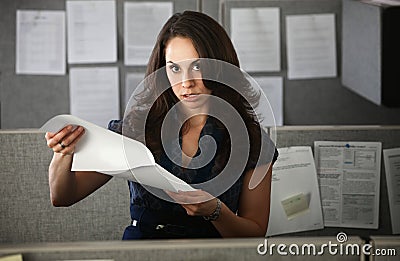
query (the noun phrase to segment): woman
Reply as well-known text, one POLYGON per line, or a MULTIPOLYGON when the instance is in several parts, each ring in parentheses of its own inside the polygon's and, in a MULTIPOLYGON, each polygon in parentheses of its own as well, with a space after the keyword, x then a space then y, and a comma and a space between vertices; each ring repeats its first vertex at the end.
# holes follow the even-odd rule
MULTIPOLYGON (((160 92, 156 80, 147 85, 136 108, 132 106, 132 111, 125 116, 124 122, 116 121, 110 122, 109 129, 121 133, 124 129, 124 134, 146 143, 160 165, 175 175, 189 183, 199 183, 206 182, 220 176, 227 164, 232 151, 229 145, 235 142, 222 122, 210 113, 218 111, 211 103, 211 97, 217 97, 233 105, 242 119, 249 134, 249 154, 241 171, 234 164, 230 171, 235 178, 231 186, 221 193, 214 191, 211 185, 209 190, 199 189, 195 191, 174 193, 166 191, 155 191, 137 183, 129 182, 131 201, 130 205, 132 224, 126 228, 123 239, 154 238, 242 237, 257 236, 264 236, 268 226, 272 163, 277 157, 276 150, 271 143, 265 143, 261 141, 266 134, 261 130, 249 101, 259 96, 246 89, 247 99, 233 88, 212 80, 202 80, 208 68, 204 68, 203 58, 215 59, 239 68, 239 62, 233 46, 224 29, 215 20, 200 12, 186 11, 181 14, 175 14, 168 20, 160 32, 148 64, 146 75, 149 79, 155 74, 164 76, 172 87, 160 92), (177 104, 181 105, 178 110, 178 118, 182 116, 183 122, 178 134, 179 140, 181 165, 170 158, 163 143, 161 130, 163 122, 169 111, 177 104), (215 139, 216 153, 210 161, 195 170, 189 166, 200 153, 199 141, 205 134, 215 139), (262 162, 256 163, 261 151, 266 145, 266 151, 273 151, 276 155, 264 157, 262 162), (149 110, 136 109, 147 103, 152 100, 149 110), (143 119, 144 111, 147 117, 143 129, 137 127, 143 119), (260 178, 255 187, 250 184, 255 175, 260 178)), ((69 206, 84 198, 106 183, 112 177, 96 172, 71 172, 72 156, 76 144, 84 133, 84 129, 68 126, 57 133, 46 133, 47 144, 55 152, 49 168, 49 180, 52 203, 56 206, 69 206)), ((245 82, 240 75, 235 82, 241 88, 246 88, 245 82)))

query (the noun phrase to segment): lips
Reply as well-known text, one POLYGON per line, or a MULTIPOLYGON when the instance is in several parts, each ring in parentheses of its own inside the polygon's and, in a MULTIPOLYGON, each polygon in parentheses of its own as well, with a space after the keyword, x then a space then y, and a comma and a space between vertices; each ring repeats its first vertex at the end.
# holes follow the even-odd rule
POLYGON ((197 94, 185 94, 181 95, 185 98, 189 98, 188 97, 199 95, 197 94))
POLYGON ((188 101, 193 101, 197 100, 197 99, 199 96, 199 94, 193 93, 189 94, 185 94, 181 95, 183 98, 183 100, 188 101))

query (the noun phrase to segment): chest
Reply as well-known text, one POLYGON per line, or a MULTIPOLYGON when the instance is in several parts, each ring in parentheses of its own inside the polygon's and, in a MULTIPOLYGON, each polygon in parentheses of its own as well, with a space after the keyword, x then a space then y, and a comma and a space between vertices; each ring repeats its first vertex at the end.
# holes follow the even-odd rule
POLYGON ((184 166, 188 165, 190 161, 196 154, 198 150, 199 145, 199 141, 201 130, 201 128, 192 128, 186 133, 182 135, 182 162, 184 166))

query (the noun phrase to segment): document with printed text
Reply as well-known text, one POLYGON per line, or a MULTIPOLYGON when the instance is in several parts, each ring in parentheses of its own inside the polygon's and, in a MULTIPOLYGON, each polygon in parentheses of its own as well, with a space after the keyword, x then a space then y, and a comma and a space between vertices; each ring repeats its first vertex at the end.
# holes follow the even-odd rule
POLYGON ((319 189, 318 188, 317 175, 313 157, 311 147, 307 146, 278 148, 279 156, 273 167, 271 194, 271 205, 268 229, 266 236, 269 236, 295 232, 320 229, 324 227, 319 189))
POLYGON ((256 111, 260 110, 260 115, 263 115, 263 119, 262 124, 267 127, 276 126, 282 126, 284 121, 283 116, 283 77, 277 77, 255 76, 254 79, 259 85, 263 92, 265 96, 266 100, 261 98, 259 104, 256 108, 256 111), (267 113, 261 113, 265 111, 267 113))
POLYGON ((124 64, 138 66, 147 64, 158 34, 164 24, 173 13, 173 2, 127 2, 124 3, 124 64))
POLYGON ((335 18, 334 14, 316 14, 314 15, 290 15, 286 16, 287 51, 288 71, 288 79, 322 78, 323 77, 336 77, 337 73, 335 23, 335 18))
POLYGON ((400 148, 393 148, 391 149, 387 149, 383 150, 384 162, 386 178, 390 211, 391 220, 392 226, 392 234, 400 234, 400 148))
POLYGON ((73 115, 103 127, 107 126, 110 119, 115 119, 119 118, 119 80, 118 67, 78 67, 70 69, 70 113, 73 115))
POLYGON ((64 75, 66 71, 66 55, 65 32, 65 11, 59 11, 24 10, 17 10, 16 19, 16 74, 22 74, 45 75, 64 75))
POLYGON ((144 73, 140 73, 136 72, 134 73, 127 73, 125 79, 125 90, 124 94, 125 98, 124 100, 125 102, 124 107, 126 108, 129 103, 130 99, 134 96, 132 95, 135 94, 136 89, 141 83, 145 78, 145 74, 144 73))
POLYGON ((66 1, 68 38, 68 62, 77 64, 88 63, 113 62, 117 62, 117 37, 116 14, 116 4, 115 0, 104 0, 100 1, 66 1))
POLYGON ((331 141, 315 141, 315 159, 322 200, 322 204, 325 226, 336 227, 366 228, 377 229, 379 218, 379 202, 381 159, 381 142, 353 142, 331 141))
POLYGON ((281 56, 280 43, 280 8, 231 8, 231 37, 238 54, 239 59, 243 69, 246 71, 250 71, 254 72, 259 71, 280 71, 281 67, 280 54, 281 56))

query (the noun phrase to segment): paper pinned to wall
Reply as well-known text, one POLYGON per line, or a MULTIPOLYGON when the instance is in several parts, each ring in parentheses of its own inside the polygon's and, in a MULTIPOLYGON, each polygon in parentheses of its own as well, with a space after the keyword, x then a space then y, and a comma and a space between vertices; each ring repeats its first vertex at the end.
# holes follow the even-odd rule
POLYGON ((156 41, 157 36, 162 27, 172 14, 173 10, 173 6, 172 2, 124 2, 124 65, 147 65, 150 55, 156 41))
POLYGON ((280 71, 281 66, 280 57, 280 12, 279 8, 231 8, 231 15, 230 30, 233 43, 237 51, 241 66, 246 71, 254 72, 263 71, 280 71))
POLYGON ((65 11, 48 11, 26 10, 17 10, 16 21, 16 74, 23 74, 48 75, 64 75, 66 71, 66 58, 65 35, 65 11))
POLYGON ((144 80, 145 74, 143 73, 128 73, 126 74, 125 83, 125 107, 127 106, 132 95, 135 91, 139 84, 144 80))
POLYGON ((260 109, 256 108, 256 111, 261 110, 261 111, 268 110, 272 109, 272 113, 263 113, 264 118, 261 125, 270 127, 275 126, 282 126, 283 124, 283 77, 260 77, 256 76, 258 77, 253 77, 255 81, 259 84, 260 88, 262 89, 268 100, 269 104, 268 105, 264 99, 260 99, 260 102, 258 106, 260 109))
POLYGON ((354 142, 332 141, 314 141, 315 159, 320 186, 324 217, 324 226, 335 227, 368 228, 377 229, 379 224, 379 201, 380 181, 381 159, 381 142, 354 142))
POLYGON ((78 68, 70 68, 70 113, 75 116, 94 123, 95 124, 104 127, 108 126, 109 121, 111 120, 120 118, 119 109, 119 82, 118 67, 95 67, 85 68, 82 67, 78 68))
POLYGON ((68 38, 68 62, 77 64, 90 63, 117 62, 117 48, 116 25, 116 7, 115 0, 102 0, 100 1, 66 1, 68 38))
POLYGON ((269 222, 268 228, 266 236, 270 236, 295 232, 314 230, 323 228, 323 220, 320 196, 314 159, 310 146, 300 146, 295 147, 278 148, 279 156, 273 167, 271 193, 271 204, 269 222))
POLYGON ((393 148, 391 149, 387 149, 383 150, 384 162, 386 176, 388 195, 392 228, 392 234, 400 234, 400 148, 393 148))
POLYGON ((334 14, 315 14, 313 15, 290 15, 286 16, 287 61, 288 61, 288 79, 320 78, 327 77, 336 77, 337 73, 335 23, 335 19, 334 14))

